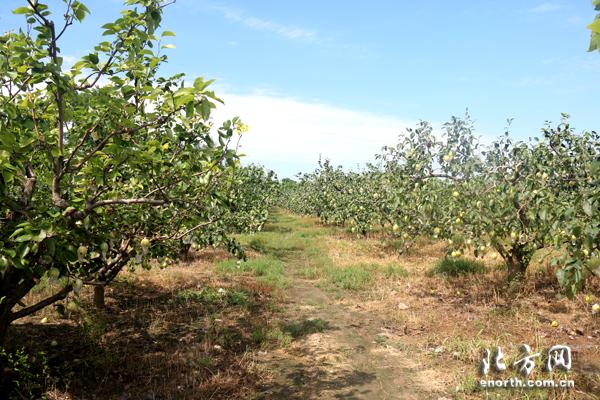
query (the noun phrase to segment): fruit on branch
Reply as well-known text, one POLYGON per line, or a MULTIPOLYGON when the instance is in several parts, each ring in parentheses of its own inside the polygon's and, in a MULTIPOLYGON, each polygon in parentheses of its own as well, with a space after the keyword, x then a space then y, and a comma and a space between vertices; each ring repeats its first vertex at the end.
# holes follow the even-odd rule
POLYGON ((106 242, 102 242, 100 246, 102 258, 104 260, 106 260, 107 253, 109 248, 109 246, 106 242))
POLYGON ((150 241, 148 238, 144 237, 141 241, 140 243, 142 250, 142 255, 145 256, 147 255, 149 247, 150 247, 150 241))
POLYGON ((80 245, 77 250, 78 260, 81 264, 82 263, 84 262, 88 252, 88 247, 84 245, 80 245))

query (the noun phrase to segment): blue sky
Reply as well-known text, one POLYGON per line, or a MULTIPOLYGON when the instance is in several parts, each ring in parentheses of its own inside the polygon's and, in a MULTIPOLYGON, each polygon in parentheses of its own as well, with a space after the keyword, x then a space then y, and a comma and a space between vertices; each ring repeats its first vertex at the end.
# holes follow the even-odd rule
MULTIPOLYGON (((198 75, 217 79, 216 88, 228 104, 216 113, 217 119, 237 114, 250 125, 251 130, 243 140, 243 151, 248 154, 247 160, 264 164, 284 176, 313 169, 320 154, 348 167, 369 161, 381 146, 394 143, 404 127, 414 125, 419 118, 440 124, 468 108, 481 135, 489 139, 502 134, 507 118, 514 118, 512 133, 521 138, 537 135, 546 120, 558 121, 561 112, 569 112, 577 129, 597 129, 600 53, 586 53, 590 32, 584 27, 595 17, 590 1, 359 1, 289 1, 179 0, 165 12, 163 27, 178 34, 169 41, 177 47, 169 53, 170 62, 164 73, 184 72, 192 79, 198 75)), ((99 36, 99 26, 117 17, 122 2, 114 0, 84 2, 93 13, 81 26, 74 27, 64 39, 61 51, 71 59, 84 55, 99 36)), ((4 0, 0 6, 0 27, 2 31, 19 26, 23 18, 10 14, 10 9, 24 4, 24 0, 4 0)), ((61 1, 49 1, 60 8, 61 1)))

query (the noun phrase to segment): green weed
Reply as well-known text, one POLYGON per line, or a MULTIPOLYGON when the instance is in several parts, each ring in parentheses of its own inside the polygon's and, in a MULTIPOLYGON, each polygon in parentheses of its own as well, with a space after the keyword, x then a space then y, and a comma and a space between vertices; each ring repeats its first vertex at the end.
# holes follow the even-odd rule
POLYGON ((461 275, 484 273, 485 267, 483 263, 478 261, 462 258, 455 259, 445 258, 438 262, 430 273, 431 274, 435 274, 447 276, 453 276, 453 277, 461 275))
POLYGON ((285 332, 279 327, 274 327, 258 326, 253 332, 252 336, 254 340, 257 344, 263 345, 267 345, 273 343, 281 347, 285 347, 291 344, 293 338, 289 333, 285 332))
POLYGON ((325 270, 326 278, 332 283, 344 289, 356 290, 364 288, 373 281, 373 272, 377 267, 371 264, 359 264, 357 265, 353 265, 342 268, 332 267, 327 267, 325 270))
POLYGON ((269 257, 264 257, 243 261, 232 259, 222 261, 216 265, 216 270, 221 273, 251 273, 256 276, 258 281, 272 287, 282 288, 286 286, 287 282, 284 273, 284 265, 280 260, 269 257))
POLYGON ((10 382, 4 381, 5 377, 3 379, 3 384, 0 390, 7 390, 4 394, 7 399, 48 399, 47 395, 43 393, 44 389, 51 381, 47 358, 44 352, 39 352, 35 355, 30 355, 22 349, 18 349, 13 352, 6 351, 3 347, 0 346, 0 363, 4 368, 3 374, 10 372, 10 382))
POLYGON ((386 278, 400 278, 407 277, 409 274, 407 270, 403 267, 392 264, 388 264, 387 266, 383 268, 382 272, 386 278))

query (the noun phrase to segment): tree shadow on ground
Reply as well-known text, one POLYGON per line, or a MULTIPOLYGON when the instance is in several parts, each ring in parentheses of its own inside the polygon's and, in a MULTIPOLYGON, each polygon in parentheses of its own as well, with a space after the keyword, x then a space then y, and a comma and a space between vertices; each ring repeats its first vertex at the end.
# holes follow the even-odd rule
MULTIPOLYGON (((81 312, 60 323, 41 324, 38 317, 25 320, 13 326, 9 345, 12 349, 23 347, 31 354, 45 351, 52 377, 48 388, 70 398, 103 399, 191 399, 210 398, 215 399, 246 398, 256 390, 260 377, 253 369, 246 353, 262 346, 252 337, 252 332, 265 324, 270 314, 264 293, 244 292, 244 288, 237 289, 245 296, 222 295, 216 287, 208 294, 181 296, 181 290, 147 283, 134 282, 118 282, 107 294, 107 307, 97 312, 91 306, 91 298, 82 298, 81 312)), ((203 288, 189 289, 201 293, 203 288)))
POLYGON ((319 398, 327 394, 337 399, 354 400, 369 398, 371 391, 368 387, 369 384, 376 380, 376 375, 355 369, 328 373, 313 366, 310 366, 299 363, 292 366, 290 371, 285 374, 285 383, 274 383, 267 386, 262 389, 258 399, 281 399, 296 400, 312 398, 319 398))
MULTIPOLYGON (((334 361, 305 362, 289 362, 284 358, 270 363, 273 367, 282 369, 275 381, 263 386, 257 399, 287 399, 294 400, 299 399, 318 398, 326 395, 331 398, 351 400, 369 398, 371 390, 368 386, 378 378, 374 373, 361 371, 359 367, 352 367, 348 366, 341 369, 334 361)), ((298 320, 281 324, 281 330, 295 340, 299 340, 312 334, 339 330, 339 328, 331 325, 328 321, 316 318, 298 320)), ((328 352, 326 349, 315 349, 308 351, 318 358, 328 352)))
POLYGON ((282 324, 282 331, 289 334, 292 338, 297 339, 314 333, 318 333, 323 332, 329 330, 338 330, 338 328, 331 326, 329 322, 323 320, 318 318, 311 319, 307 319, 301 320, 294 322, 286 323, 282 324))

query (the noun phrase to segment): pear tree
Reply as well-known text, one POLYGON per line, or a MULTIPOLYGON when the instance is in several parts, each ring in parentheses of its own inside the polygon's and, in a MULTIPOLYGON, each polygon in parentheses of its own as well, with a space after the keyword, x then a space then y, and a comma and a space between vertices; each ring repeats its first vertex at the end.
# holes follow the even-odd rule
POLYGON ((26 28, 4 33, 0 38, 0 228, 0 339, 4 338, 10 323, 64 298, 70 291, 84 283, 103 285, 113 279, 126 265, 146 263, 149 257, 172 257, 182 239, 215 223, 213 209, 228 206, 226 198, 217 195, 218 179, 238 166, 238 157, 233 144, 244 125, 236 118, 225 122, 215 130, 210 119, 211 110, 221 101, 210 88, 211 82, 198 77, 189 85, 182 74, 166 77, 159 74, 159 67, 167 61, 166 52, 172 47, 167 41, 174 33, 160 29, 163 8, 169 3, 158 0, 127 0, 120 17, 103 26, 102 40, 72 66, 65 65, 60 46, 73 24, 82 22, 90 10, 80 1, 67 1, 62 10, 53 10, 42 2, 29 0, 13 11, 23 16, 26 28), (24 297, 49 275, 63 283, 52 295, 34 304, 25 304, 24 297))

